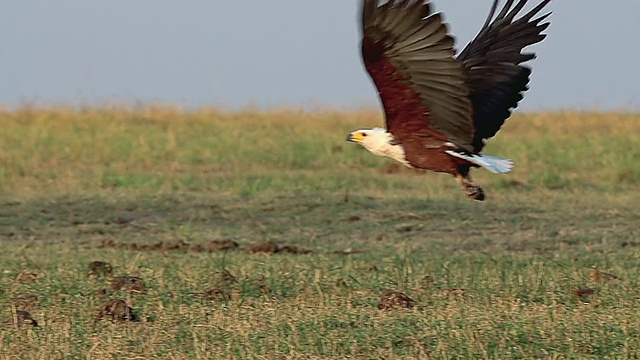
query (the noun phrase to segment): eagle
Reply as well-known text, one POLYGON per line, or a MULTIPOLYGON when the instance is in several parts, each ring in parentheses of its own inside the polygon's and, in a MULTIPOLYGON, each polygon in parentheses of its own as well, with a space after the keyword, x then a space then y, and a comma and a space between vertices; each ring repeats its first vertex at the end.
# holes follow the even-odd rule
POLYGON ((365 68, 376 86, 385 114, 386 128, 359 129, 350 133, 346 139, 361 145, 375 155, 389 157, 409 167, 452 174, 470 199, 481 201, 485 199, 484 191, 471 180, 470 168, 480 167, 494 173, 508 173, 514 165, 511 160, 480 153, 489 138, 495 135, 522 99, 528 88, 531 69, 523 64, 537 57, 534 53, 522 51, 526 47, 542 41, 546 36, 543 32, 550 24, 544 21, 551 13, 537 16, 551 0, 543 0, 523 15, 518 17, 529 0, 507 0, 496 16, 499 0, 495 0, 484 24, 474 39, 456 56, 454 41, 440 13, 434 13, 429 0, 362 0, 362 29, 361 54, 365 68))

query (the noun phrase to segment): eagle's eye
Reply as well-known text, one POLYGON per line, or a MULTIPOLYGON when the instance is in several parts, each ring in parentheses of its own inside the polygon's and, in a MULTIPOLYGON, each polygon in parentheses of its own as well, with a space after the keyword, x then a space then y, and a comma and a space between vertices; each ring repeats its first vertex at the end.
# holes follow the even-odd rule
POLYGON ((365 137, 369 134, 363 132, 360 134, 364 137, 365 137))

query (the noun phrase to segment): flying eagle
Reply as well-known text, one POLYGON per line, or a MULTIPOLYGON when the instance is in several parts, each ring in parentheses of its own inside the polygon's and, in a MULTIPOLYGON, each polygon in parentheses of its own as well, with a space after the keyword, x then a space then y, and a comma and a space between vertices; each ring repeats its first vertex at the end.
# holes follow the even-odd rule
POLYGON ((477 36, 455 57, 454 38, 450 35, 440 13, 433 13, 428 0, 363 0, 362 20, 363 35, 361 48, 364 65, 376 86, 384 109, 387 129, 378 128, 357 130, 349 134, 347 140, 358 143, 375 155, 389 157, 407 166, 452 174, 469 198, 481 201, 486 199, 482 188, 474 184, 470 176, 470 167, 482 167, 494 173, 507 173, 513 166, 511 160, 480 154, 486 140, 494 136, 519 103, 527 89, 531 70, 522 64, 535 58, 535 53, 522 53, 523 48, 541 41, 547 36, 541 33, 550 25, 544 21, 551 13, 533 19, 551 0, 543 0, 523 16, 516 18, 528 0, 507 0, 501 11, 494 17, 500 0, 494 0, 490 13, 477 36))

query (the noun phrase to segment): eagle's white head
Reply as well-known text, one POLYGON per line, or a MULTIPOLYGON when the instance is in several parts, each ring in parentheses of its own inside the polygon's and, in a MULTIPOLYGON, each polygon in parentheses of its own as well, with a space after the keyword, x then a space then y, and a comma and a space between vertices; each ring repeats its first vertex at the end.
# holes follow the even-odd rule
POLYGON ((372 129, 362 129, 351 132, 347 137, 347 141, 358 143, 375 155, 388 157, 398 161, 406 165, 409 165, 405 158, 404 149, 399 145, 393 144, 394 136, 385 129, 376 127, 372 129))

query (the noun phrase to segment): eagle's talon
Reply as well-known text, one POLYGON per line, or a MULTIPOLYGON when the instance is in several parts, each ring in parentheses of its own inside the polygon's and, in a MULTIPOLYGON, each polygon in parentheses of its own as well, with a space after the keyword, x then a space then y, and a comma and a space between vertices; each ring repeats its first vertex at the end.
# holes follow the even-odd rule
POLYGON ((484 192, 482 188, 478 186, 473 186, 469 185, 471 186, 467 186, 466 190, 467 194, 468 197, 474 200, 481 201, 485 200, 485 196, 484 192))

